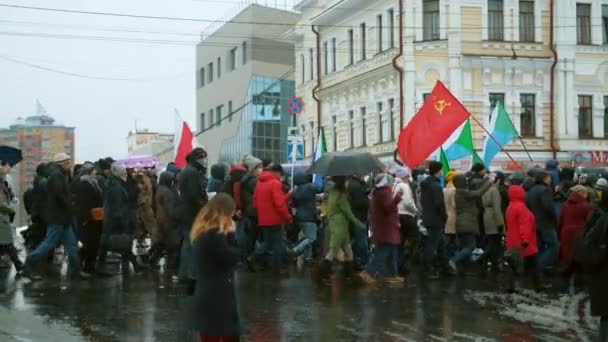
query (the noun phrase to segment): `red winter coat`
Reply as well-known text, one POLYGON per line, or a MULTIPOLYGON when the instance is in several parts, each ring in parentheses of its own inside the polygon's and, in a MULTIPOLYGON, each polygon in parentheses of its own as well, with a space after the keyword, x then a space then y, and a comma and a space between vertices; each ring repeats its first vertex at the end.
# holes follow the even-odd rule
POLYGON ((560 263, 565 267, 569 267, 572 259, 575 240, 577 236, 583 229, 588 217, 592 210, 591 206, 585 197, 578 193, 572 192, 568 197, 566 202, 561 209, 559 224, 559 230, 561 246, 560 257, 560 263))
POLYGON ((282 184, 280 178, 268 171, 265 171, 260 174, 253 196, 253 204, 258 213, 258 225, 262 227, 281 225, 291 223, 292 218, 288 208, 287 203, 290 197, 282 191, 282 184))
POLYGON ((533 214, 527 207, 525 201, 526 196, 525 191, 521 186, 514 185, 509 188, 508 194, 509 198, 509 205, 506 212, 506 246, 507 250, 516 249, 521 249, 525 257, 533 255, 538 253, 537 237, 536 232, 535 219, 533 214), (523 249, 524 242, 528 244, 527 248, 523 249))
POLYGON ((387 186, 374 189, 372 196, 370 208, 370 216, 372 235, 371 239, 374 244, 387 244, 398 245, 401 243, 400 230, 400 224, 398 210, 398 205, 402 199, 400 195, 394 196, 390 187, 387 186))

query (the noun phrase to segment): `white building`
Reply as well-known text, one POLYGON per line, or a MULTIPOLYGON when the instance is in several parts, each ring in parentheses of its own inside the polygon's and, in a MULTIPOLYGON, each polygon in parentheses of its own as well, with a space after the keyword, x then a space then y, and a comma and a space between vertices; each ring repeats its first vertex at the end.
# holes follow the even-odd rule
MULTIPOLYGON (((298 124, 306 142, 306 155, 311 156, 319 125, 324 128, 329 150, 357 149, 370 151, 387 159, 391 159, 402 123, 406 124, 416 112, 437 80, 441 80, 464 104, 475 118, 487 125, 494 101, 501 100, 537 164, 555 156, 562 161, 568 161, 573 151, 608 151, 608 68, 608 0, 553 1, 545 0, 464 0, 460 1, 430 0, 403 1, 403 16, 399 15, 400 1, 326 0, 303 0, 296 7, 303 14, 291 36, 296 45, 296 95, 302 97, 306 104, 304 114, 299 117, 298 124), (319 115, 313 93, 319 98, 321 111, 319 115), (553 31, 555 56, 550 44, 553 31), (398 69, 404 71, 401 82, 398 69)), ((505 147, 517 161, 527 161, 520 141, 505 147)), ((481 148, 483 130, 473 122, 473 128, 477 147, 481 148)), ((497 159, 497 166, 508 160, 502 152, 497 159)))
POLYGON ((243 155, 252 155, 281 162, 285 161, 287 153, 286 140, 288 127, 291 119, 286 108, 287 100, 294 96, 294 68, 293 64, 294 54, 293 44, 284 37, 285 32, 291 29, 298 19, 297 13, 253 4, 245 8, 228 22, 206 37, 197 45, 196 58, 197 84, 196 88, 197 132, 196 137, 198 145, 204 146, 209 155, 209 162, 213 164, 217 162, 234 163, 239 161, 243 155))

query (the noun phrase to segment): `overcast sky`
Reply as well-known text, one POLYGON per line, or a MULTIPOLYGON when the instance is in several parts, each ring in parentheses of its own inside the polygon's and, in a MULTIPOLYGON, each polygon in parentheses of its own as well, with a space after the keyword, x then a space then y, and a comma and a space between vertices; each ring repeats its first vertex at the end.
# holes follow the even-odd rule
MULTIPOLYGON (((63 124, 76 127, 76 161, 92 160, 107 156, 121 157, 126 155, 126 136, 135 126, 152 130, 172 133, 174 129, 174 107, 194 127, 195 92, 195 72, 194 68, 195 46, 201 32, 208 24, 204 22, 120 18, 108 16, 61 13, 0 7, 0 127, 7 127, 19 116, 25 117, 36 113, 36 98, 40 101, 50 115, 63 124), (192 42, 187 45, 122 42, 91 40, 90 36, 192 42), (88 36, 88 40, 6 35, 29 33, 49 35, 88 36), (104 80, 76 77, 39 69, 35 66, 92 77, 128 79, 133 81, 104 80), (142 33, 106 31, 100 29, 147 31, 142 33), (2 58, 8 58, 31 65, 19 64, 2 58)), ((0 4, 7 4, 99 12, 208 19, 221 19, 232 11, 243 1, 234 0, 74 0, 28 1, 0 0, 0 4)))

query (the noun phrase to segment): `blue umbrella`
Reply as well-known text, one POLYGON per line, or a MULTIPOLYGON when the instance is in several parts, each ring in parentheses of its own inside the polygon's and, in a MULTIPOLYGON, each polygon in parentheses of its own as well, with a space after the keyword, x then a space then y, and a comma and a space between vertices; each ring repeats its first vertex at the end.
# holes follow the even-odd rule
POLYGON ((0 146, 0 162, 2 162, 2 164, 7 163, 11 165, 11 167, 15 166, 17 164, 22 161, 22 151, 19 149, 14 147, 8 146, 6 146, 2 145, 4 146, 0 146))

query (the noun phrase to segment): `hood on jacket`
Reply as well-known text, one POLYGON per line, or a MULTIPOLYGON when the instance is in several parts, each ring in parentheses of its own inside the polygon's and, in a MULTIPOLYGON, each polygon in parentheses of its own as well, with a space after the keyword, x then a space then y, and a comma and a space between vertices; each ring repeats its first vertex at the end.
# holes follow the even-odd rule
POLYGON ((547 171, 558 170, 559 162, 555 160, 550 160, 546 162, 545 168, 547 171))
POLYGON ((263 171, 259 176, 257 181, 263 183, 275 180, 280 182, 280 178, 273 173, 269 171, 263 171))
POLYGON ((247 156, 244 161, 244 165, 247 167, 248 171, 251 171, 257 167, 262 164, 262 161, 259 159, 255 157, 251 156, 247 156))
POLYGON ((162 172, 159 178, 159 185, 163 185, 168 187, 172 187, 175 177, 173 173, 171 172, 165 171, 167 172, 162 172))
POLYGON ((298 173, 294 175, 294 185, 298 185, 299 186, 313 182, 312 181, 312 176, 304 173, 298 173))
POLYGON ((222 164, 216 164, 211 167, 211 172, 210 170, 211 177, 212 177, 218 180, 223 181, 226 177, 227 168, 226 165, 222 164))
POLYGON ((458 189, 465 189, 468 187, 467 180, 466 176, 463 174, 459 174, 455 176, 454 175, 453 182, 454 186, 458 189))
POLYGON ((523 187, 518 185, 513 185, 509 187, 508 193, 509 201, 512 202, 525 202, 526 193, 523 187))
POLYGON ((572 191, 569 195, 567 201, 570 203, 575 204, 582 203, 587 201, 587 198, 582 195, 582 194, 578 192, 572 191))

